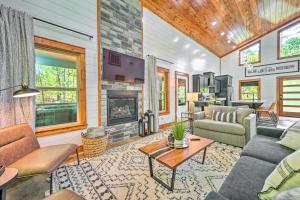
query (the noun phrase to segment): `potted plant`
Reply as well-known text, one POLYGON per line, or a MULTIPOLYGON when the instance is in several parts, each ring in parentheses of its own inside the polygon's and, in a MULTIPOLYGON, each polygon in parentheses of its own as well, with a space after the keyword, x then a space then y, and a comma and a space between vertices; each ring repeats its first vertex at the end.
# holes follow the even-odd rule
POLYGON ((185 138, 185 127, 183 122, 178 122, 174 124, 172 128, 172 134, 175 140, 174 143, 175 148, 177 145, 178 147, 183 146, 185 138))

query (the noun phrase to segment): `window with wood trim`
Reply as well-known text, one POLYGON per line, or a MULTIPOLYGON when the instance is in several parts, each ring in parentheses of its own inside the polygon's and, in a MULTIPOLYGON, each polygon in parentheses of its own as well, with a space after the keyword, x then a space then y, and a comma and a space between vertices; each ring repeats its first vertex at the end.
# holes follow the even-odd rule
POLYGON ((161 67, 157 67, 157 80, 159 99, 159 114, 162 115, 166 115, 170 113, 169 108, 169 102, 170 104, 169 97, 169 70, 161 67))
POLYGON ((240 80, 239 83, 239 99, 242 100, 260 100, 261 98, 261 80, 259 79, 252 79, 250 80, 240 80))
POLYGON ((280 59, 293 57, 298 56, 300 55, 300 21, 299 21, 295 23, 282 29, 278 32, 278 58, 280 59))
POLYGON ((244 65, 246 63, 251 64, 260 63, 261 61, 261 45, 260 41, 257 42, 240 50, 239 53, 239 65, 244 65))
POLYGON ((178 106, 182 106, 186 105, 186 79, 183 79, 179 78, 178 81, 178 89, 177 96, 178 102, 178 106))
POLYGON ((48 135, 82 129, 86 128, 86 115, 85 70, 85 49, 71 45, 39 37, 35 37, 35 57, 36 61, 35 66, 35 77, 36 87, 41 93, 36 98, 36 130, 38 135, 41 136, 48 135))

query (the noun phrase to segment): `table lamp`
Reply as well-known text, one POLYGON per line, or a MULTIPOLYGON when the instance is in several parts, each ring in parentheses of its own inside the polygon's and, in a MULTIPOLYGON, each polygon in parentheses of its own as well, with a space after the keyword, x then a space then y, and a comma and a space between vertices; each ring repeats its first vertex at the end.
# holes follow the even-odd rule
POLYGON ((194 92, 192 93, 187 93, 186 96, 187 94, 186 98, 189 103, 189 112, 192 113, 194 112, 194 107, 195 107, 194 103, 196 100, 197 102, 199 98, 198 97, 198 93, 194 92))

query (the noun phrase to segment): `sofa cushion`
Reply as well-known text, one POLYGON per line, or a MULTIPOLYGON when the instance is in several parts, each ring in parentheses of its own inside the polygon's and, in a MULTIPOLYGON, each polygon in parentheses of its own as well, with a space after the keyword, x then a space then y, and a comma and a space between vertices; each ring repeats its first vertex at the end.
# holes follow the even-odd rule
POLYGON ((77 147, 76 145, 72 144, 65 144, 63 145, 56 145, 40 148, 25 156, 15 162, 8 167, 19 169, 18 170, 18 177, 24 177, 39 174, 52 172, 54 170, 66 160, 70 155, 74 153, 77 147))
POLYGON ((245 133, 245 129, 242 125, 235 123, 231 123, 216 121, 208 119, 203 119, 205 120, 195 120, 194 123, 194 127, 197 127, 203 129, 215 131, 220 132, 237 135, 244 135, 245 133))
POLYGON ((20 125, 15 125, 8 127, 0 129, 0 162, 6 166, 7 166, 13 163, 27 154, 30 153, 39 148, 39 144, 36 137, 31 128, 28 124, 18 124, 20 125))
POLYGON ((258 198, 257 194, 260 192, 264 184, 265 180, 274 169, 275 169, 276 165, 265 161, 250 157, 242 156, 237 162, 225 180, 219 191, 221 195, 231 200, 257 200, 258 198))
POLYGON ((272 163, 277 164, 284 158, 288 155, 294 152, 293 150, 285 147, 277 143, 275 143, 279 140, 276 138, 260 135, 255 135, 250 141, 244 148, 244 149, 241 155, 244 156, 248 156, 256 158, 267 161, 272 163))
POLYGON ((279 163, 275 169, 268 177, 265 181, 265 183, 262 190, 259 194, 259 198, 262 200, 267 200, 271 199, 279 193, 286 190, 294 188, 300 186, 300 150, 298 150, 288 156, 279 163))

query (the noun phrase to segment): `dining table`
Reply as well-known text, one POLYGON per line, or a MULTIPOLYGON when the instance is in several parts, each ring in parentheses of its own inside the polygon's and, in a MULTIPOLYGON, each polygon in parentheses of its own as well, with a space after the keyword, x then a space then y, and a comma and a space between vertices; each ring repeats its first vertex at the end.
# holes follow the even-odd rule
POLYGON ((248 108, 256 109, 263 105, 265 101, 261 100, 234 100, 236 101, 231 101, 231 105, 234 106, 244 106, 246 105, 250 107, 248 108))

